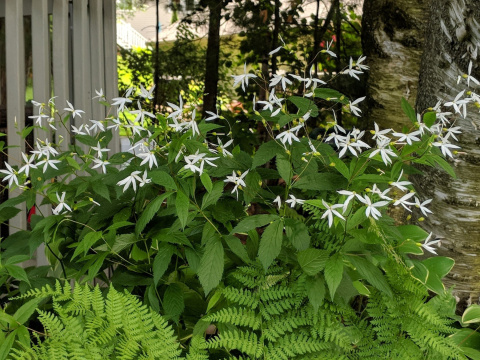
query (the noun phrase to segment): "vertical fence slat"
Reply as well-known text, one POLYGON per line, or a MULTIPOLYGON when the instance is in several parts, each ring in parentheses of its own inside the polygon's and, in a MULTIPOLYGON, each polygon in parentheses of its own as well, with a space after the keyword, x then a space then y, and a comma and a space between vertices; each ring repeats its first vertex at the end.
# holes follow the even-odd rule
MULTIPOLYGON (((18 136, 17 131, 21 131, 25 125, 25 69, 23 15, 23 0, 9 0, 5 2, 5 15, 6 61, 7 95, 7 137, 9 146, 15 145, 16 147, 8 149, 8 162, 12 165, 19 165, 21 160, 21 153, 25 148, 24 142, 18 136), (16 119, 17 129, 15 126, 16 119)), ((9 221, 10 229, 10 234, 20 230, 26 229, 26 211, 25 204, 16 206, 21 209, 20 213, 9 221)), ((9 197, 15 197, 21 192, 18 190, 9 191, 9 197)))
MULTIPOLYGON (((104 52, 105 64, 105 82, 106 86, 105 93, 106 97, 109 102, 115 97, 117 97, 118 91, 117 64, 116 26, 116 5, 115 0, 104 0, 104 38, 105 48, 104 52)), ((117 132, 115 135, 115 133, 109 146, 111 153, 120 152, 120 139, 117 132)))
MULTIPOLYGON (((77 127, 91 119, 91 97, 90 64, 89 31, 88 6, 88 0, 75 0, 73 3, 72 24, 73 22, 72 31, 73 73, 73 106, 86 112, 81 117, 77 116, 74 121, 77 127)), ((77 144, 82 148, 84 152, 89 148, 83 144, 77 144)))
MULTIPOLYGON (((55 103, 58 110, 62 113, 64 108, 67 107, 66 100, 71 100, 70 93, 69 52, 69 41, 68 0, 54 0, 52 19, 53 26, 52 37, 52 55, 53 77, 54 95, 57 96, 55 103)), ((56 133, 56 143, 58 144, 63 137, 63 141, 60 147, 62 150, 66 150, 71 142, 70 133, 64 127, 58 126, 56 133)), ((70 130, 71 119, 64 125, 70 130)))
MULTIPOLYGON (((36 0, 32 2, 32 56, 33 78, 33 99, 38 102, 46 103, 50 97, 50 68, 49 45, 49 25, 48 0, 36 0)), ((36 260, 37 266, 47 265, 48 262, 45 256, 45 247, 43 244, 37 249, 36 260)), ((47 131, 37 128, 34 131, 34 137, 51 141, 51 132, 49 126, 45 123, 47 131)), ((40 205, 44 196, 37 195, 36 203, 43 215, 47 216, 51 214, 51 206, 47 205, 40 205)))
MULTIPOLYGON (((95 90, 105 89, 104 74, 105 71, 104 66, 104 58, 103 53, 104 49, 103 28, 103 0, 90 0, 89 9, 90 7, 90 43, 91 65, 91 83, 93 96, 96 96, 95 90)), ((94 120, 103 120, 105 117, 105 107, 98 102, 98 98, 92 101, 92 115, 94 120)))

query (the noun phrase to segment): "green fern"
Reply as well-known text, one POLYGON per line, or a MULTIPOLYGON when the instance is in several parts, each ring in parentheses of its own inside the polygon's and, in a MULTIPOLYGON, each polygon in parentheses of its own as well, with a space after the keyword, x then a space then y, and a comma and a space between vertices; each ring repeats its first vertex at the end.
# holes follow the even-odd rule
POLYGON ((81 286, 77 284, 72 291, 68 282, 62 287, 58 281, 54 289, 48 286, 38 290, 32 290, 22 297, 39 297, 52 296, 54 313, 38 310, 39 318, 45 329, 46 336, 43 340, 37 336, 38 344, 29 349, 21 350, 13 350, 9 358, 17 360, 37 359, 41 360, 64 359, 72 360, 137 359, 151 360, 155 359, 162 360, 178 359, 181 351, 171 328, 163 318, 143 304, 134 296, 127 293, 123 294, 110 287, 105 300, 98 286, 92 289, 87 285, 81 286))

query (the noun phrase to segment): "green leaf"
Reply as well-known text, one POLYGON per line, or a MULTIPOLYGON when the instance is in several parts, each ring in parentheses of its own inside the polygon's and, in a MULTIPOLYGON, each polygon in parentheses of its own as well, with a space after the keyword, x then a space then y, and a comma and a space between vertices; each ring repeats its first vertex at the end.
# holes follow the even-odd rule
POLYGON ((313 248, 309 248, 309 249, 302 251, 297 254, 297 258, 300 265, 304 272, 308 275, 314 276, 324 269, 330 252, 326 250, 321 250, 313 248))
POLYGON ((66 158, 68 164, 76 170, 80 170, 81 168, 80 166, 72 157, 68 156, 66 158))
POLYGON ((354 287, 361 295, 368 296, 370 295, 370 292, 366 286, 359 280, 356 280, 352 282, 352 284, 354 287))
POLYGON ((335 169, 347 179, 351 178, 350 177, 350 172, 348 168, 345 164, 342 159, 341 159, 336 156, 330 156, 329 158, 332 163, 335 164, 335 169))
POLYGON ((467 308, 462 316, 462 323, 467 324, 476 323, 480 322, 480 305, 476 304, 472 304, 467 308))
POLYGON ((283 230, 284 224, 282 220, 278 219, 269 225, 264 231, 261 238, 258 254, 259 259, 265 269, 269 267, 275 259, 280 253, 282 245, 283 235, 283 230))
POLYGON ((305 190, 314 190, 318 191, 329 190, 335 190, 340 188, 344 188, 346 181, 344 177, 337 174, 331 173, 316 173, 300 177, 293 185, 294 188, 305 190))
POLYGON ((174 247, 166 243, 161 243, 159 246, 158 252, 154 260, 153 265, 153 269, 154 285, 157 286, 158 282, 164 274, 166 270, 167 270, 174 252, 174 247))
POLYGON ((85 256, 90 248, 100 239, 101 239, 103 235, 101 231, 93 231, 88 233, 83 237, 83 238, 76 246, 74 253, 72 257, 72 261, 74 259, 83 252, 85 256))
POLYGON ((416 113, 412 106, 408 103, 406 99, 402 97, 401 103, 401 107, 405 114, 406 114, 413 124, 416 123, 416 113))
POLYGON ((436 121, 436 112, 426 112, 423 117, 423 121, 426 126, 430 128, 436 121))
POLYGON ((176 205, 177 212, 178 218, 183 228, 185 228, 188 219, 188 215, 190 202, 188 196, 182 191, 178 190, 177 193, 175 205, 176 205))
POLYGON ((393 296, 392 291, 384 275, 380 269, 368 260, 362 257, 353 255, 347 255, 346 258, 356 269, 361 276, 365 279, 373 286, 386 294, 391 297, 393 296))
POLYGON ((94 260, 93 264, 88 267, 88 275, 85 279, 84 281, 87 282, 92 280, 98 275, 99 271, 103 264, 105 259, 109 254, 110 253, 106 251, 101 253, 97 251, 95 262, 94 260))
POLYGON ((21 262, 29 260, 31 257, 28 255, 14 255, 8 257, 5 262, 5 265, 21 263, 21 262))
POLYGON ((340 254, 338 253, 329 258, 326 263, 324 273, 326 282, 328 286, 331 298, 333 299, 336 291, 342 279, 343 275, 343 260, 340 254))
POLYGON ((284 154, 278 154, 276 158, 276 162, 277 170, 279 173, 280 177, 284 180, 288 187, 290 184, 292 179, 293 173, 291 163, 288 157, 284 154))
POLYGON ((13 316, 18 323, 23 324, 27 321, 34 312, 38 305, 43 299, 41 298, 34 298, 21 306, 15 313, 13 316))
POLYGON ((256 228, 262 227, 278 219, 279 217, 278 215, 270 214, 261 214, 257 215, 249 216, 240 221, 230 233, 230 234, 241 233, 245 233, 256 228))
POLYGON ((165 171, 155 170, 157 171, 153 171, 149 172, 149 176, 153 183, 165 187, 166 189, 170 189, 177 190, 177 187, 175 182, 171 176, 166 172, 165 171))
POLYGON ((110 194, 108 188, 103 181, 99 179, 100 180, 95 181, 93 186, 92 187, 93 191, 97 194, 105 199, 110 202, 110 194))
POLYGON ((323 277, 317 277, 315 278, 309 278, 307 281, 307 294, 310 302, 314 308, 315 312, 317 312, 320 306, 323 304, 325 296, 325 282, 323 277))
POLYGON ((459 345, 463 348, 472 348, 480 351, 480 334, 479 332, 469 328, 464 328, 459 330, 449 337, 455 344, 459 345))
POLYGON ((202 183, 205 188, 209 193, 212 191, 213 185, 211 180, 209 176, 206 172, 203 172, 200 177, 200 179, 202 183))
POLYGON ((221 282, 224 266, 224 250, 221 241, 217 236, 209 240, 205 247, 205 251, 200 261, 198 272, 199 279, 206 295, 221 282))
POLYGON ((397 229, 401 234, 403 238, 407 240, 408 239, 412 240, 416 242, 421 242, 425 240, 427 238, 428 234, 427 232, 418 226, 414 225, 402 225, 397 227, 397 229))
POLYGON ((310 244, 310 237, 307 226, 299 220, 295 219, 285 219, 285 223, 286 233, 287 237, 295 248, 300 251, 307 249, 310 244))
POLYGON ((6 265, 4 266, 10 276, 14 277, 15 279, 23 281, 31 285, 27 275, 24 269, 16 265, 6 265))
POLYGON ((220 181, 218 181, 214 183, 211 191, 205 194, 202 200, 202 204, 201 209, 203 210, 207 208, 209 206, 217 203, 217 202, 220 198, 222 196, 224 187, 224 183, 220 181))
POLYGON ((437 256, 426 259, 422 262, 428 269, 431 274, 436 274, 440 279, 446 276, 454 266, 455 261, 451 258, 441 256, 437 256))
POLYGON ((14 207, 7 207, 3 209, 2 208, 0 215, 0 223, 5 222, 10 219, 17 215, 17 214, 22 210, 14 207))
POLYGON ((17 329, 16 329, 10 333, 0 346, 0 360, 6 360, 14 343, 15 338, 17 334, 17 329))
POLYGON ((292 96, 287 99, 295 105, 296 105, 299 110, 299 114, 302 116, 306 114, 309 111, 311 111, 310 116, 314 117, 318 116, 318 109, 317 107, 312 100, 309 99, 304 97, 294 96, 292 96))
POLYGON ((421 282, 421 283, 426 284, 429 275, 429 271, 423 263, 419 261, 413 260, 412 261, 414 265, 414 266, 411 270, 413 276, 421 282))
POLYGON ((220 288, 216 290, 209 300, 206 312, 207 313, 219 302, 222 297, 222 296, 224 289, 222 288, 220 288))
POLYGON ((407 239, 398 246, 398 251, 401 253, 408 254, 408 253, 416 255, 423 255, 423 251, 421 247, 416 244, 418 243, 410 239, 407 239))
POLYGON ((255 153, 252 164, 252 169, 260 166, 264 164, 273 158, 280 151, 284 150, 277 142, 272 140, 273 141, 266 142, 261 145, 255 153))
POLYGON ((245 246, 240 240, 240 239, 235 236, 231 235, 225 235, 223 237, 227 245, 234 254, 239 257, 242 261, 246 263, 250 263, 251 262, 249 257, 248 256, 245 246))
POLYGON ((346 105, 349 104, 349 100, 346 96, 339 92, 335 90, 327 88, 316 88, 314 91, 316 97, 324 99, 328 101, 339 102, 346 105))
POLYGON ((163 301, 163 306, 165 313, 165 315, 177 322, 180 315, 184 310, 185 306, 184 299, 184 292, 181 286, 177 283, 173 283, 168 286, 164 294, 163 301))
POLYGON ((145 228, 147 224, 151 221, 162 205, 165 199, 169 197, 173 192, 167 192, 157 197, 147 205, 141 215, 136 224, 135 232, 138 236, 145 228))
POLYGON ((115 239, 114 243, 111 249, 112 254, 113 253, 118 253, 120 252, 131 245, 141 240, 134 234, 132 233, 128 233, 130 234, 125 234, 117 235, 115 239))

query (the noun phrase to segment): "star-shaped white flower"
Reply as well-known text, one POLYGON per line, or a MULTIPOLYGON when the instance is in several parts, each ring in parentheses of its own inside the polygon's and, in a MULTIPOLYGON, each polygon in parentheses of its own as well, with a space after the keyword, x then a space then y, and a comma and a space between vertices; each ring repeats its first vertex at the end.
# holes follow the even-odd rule
POLYGON ((328 223, 330 228, 333 224, 333 217, 334 215, 339 218, 346 220, 345 219, 339 212, 334 209, 339 208, 345 206, 342 204, 338 204, 330 205, 327 203, 322 199, 322 203, 325 208, 327 209, 324 213, 321 218, 323 219, 328 216, 328 223))
POLYGON ((65 197, 66 193, 64 192, 63 191, 61 196, 58 195, 58 191, 56 194, 58 202, 58 204, 53 210, 52 208, 52 212, 54 215, 58 215, 61 214, 63 210, 70 212, 72 212, 72 210, 69 206, 69 205, 65 203, 65 197))
POLYGON ((8 170, 0 170, 0 172, 5 174, 8 175, 4 177, 2 181, 8 181, 10 189, 12 186, 14 182, 18 187, 19 185, 17 175, 18 173, 6 162, 5 161, 5 165, 7 169, 8 170))
POLYGON ((438 246, 441 246, 441 240, 439 239, 430 241, 430 237, 431 238, 433 233, 431 232, 425 240, 423 244, 421 244, 421 247, 433 254, 436 255, 438 255, 435 250, 433 246, 434 245, 438 244, 438 246))
POLYGON ((244 179, 247 174, 248 174, 249 170, 247 170, 239 176, 238 177, 234 170, 231 176, 227 176, 224 182, 230 182, 236 185, 233 188, 231 193, 236 193, 237 198, 238 200, 238 188, 242 189, 242 187, 246 187, 246 184, 243 179, 244 179))
POLYGON ((298 204, 302 205, 305 201, 306 200, 299 199, 295 197, 296 196, 289 194, 290 199, 286 200, 285 203, 289 204, 291 208, 293 208, 298 204))
POLYGON ((66 100, 68 107, 66 108, 64 108, 64 110, 71 113, 72 114, 72 118, 75 118, 76 114, 77 115, 82 118, 81 113, 85 113, 84 112, 83 110, 78 110, 74 109, 73 105, 67 100, 66 100))
POLYGON ((133 171, 131 174, 124 179, 116 183, 120 186, 124 185, 123 192, 124 192, 132 185, 133 190, 136 191, 136 182, 142 182, 142 178, 141 178, 137 175, 140 174, 140 171, 133 171))
POLYGON ((230 75, 234 78, 234 82, 233 86, 237 86, 238 83, 241 83, 242 89, 245 93, 245 88, 248 87, 248 83, 250 78, 254 78, 257 76, 256 75, 248 73, 247 74, 246 62, 244 65, 244 73, 239 75, 230 75))

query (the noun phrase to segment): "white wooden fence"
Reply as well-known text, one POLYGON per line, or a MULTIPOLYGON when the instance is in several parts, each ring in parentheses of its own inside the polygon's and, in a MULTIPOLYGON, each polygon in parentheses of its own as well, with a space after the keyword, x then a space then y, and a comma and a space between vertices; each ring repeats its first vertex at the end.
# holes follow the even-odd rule
MULTIPOLYGON (((107 99, 111 100, 117 93, 116 42, 116 7, 115 0, 0 0, 0 18, 4 17, 5 25, 6 65, 6 90, 7 143, 18 147, 8 149, 8 162, 13 165, 18 165, 26 145, 16 133, 25 127, 25 51, 24 16, 31 16, 33 91, 33 100, 46 103, 53 93, 56 97, 55 102, 60 110, 65 107, 68 99, 75 108, 85 110, 84 117, 74 119, 76 127, 91 119, 102 120, 105 115, 104 107, 91 99, 95 94, 94 90, 103 89, 107 99)), ((59 126, 55 133, 35 129, 34 137, 56 141, 63 137, 63 144, 71 143, 70 134, 59 126)), ((28 228, 26 211, 24 204, 19 214, 9 222, 9 233, 28 228)), ((119 149, 119 138, 113 140, 110 149, 119 149)), ((43 214, 49 214, 50 208, 41 209, 43 214)), ((15 196, 14 190, 8 196, 15 196)))
POLYGON ((122 47, 126 49, 139 48, 147 48, 147 39, 139 32, 133 28, 131 24, 126 22, 122 20, 117 20, 117 44, 122 47))

